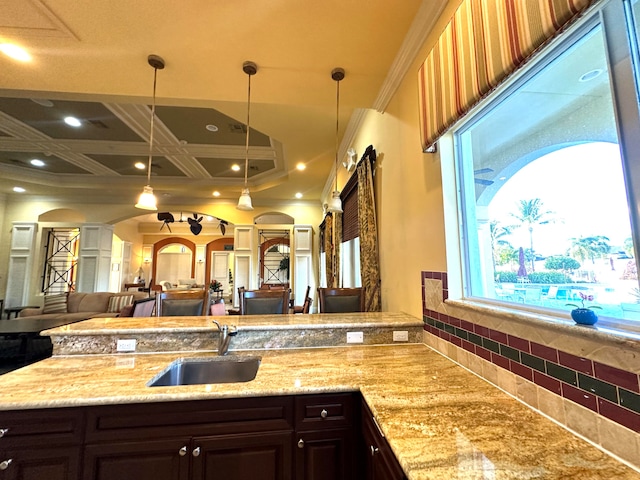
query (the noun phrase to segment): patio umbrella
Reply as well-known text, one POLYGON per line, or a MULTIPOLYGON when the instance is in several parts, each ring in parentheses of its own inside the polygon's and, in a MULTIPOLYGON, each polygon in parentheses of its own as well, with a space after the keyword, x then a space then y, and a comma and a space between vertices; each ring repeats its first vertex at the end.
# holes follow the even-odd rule
POLYGON ((525 264, 525 257, 523 247, 519 247, 519 268, 517 273, 517 277, 527 277, 527 272, 525 264))

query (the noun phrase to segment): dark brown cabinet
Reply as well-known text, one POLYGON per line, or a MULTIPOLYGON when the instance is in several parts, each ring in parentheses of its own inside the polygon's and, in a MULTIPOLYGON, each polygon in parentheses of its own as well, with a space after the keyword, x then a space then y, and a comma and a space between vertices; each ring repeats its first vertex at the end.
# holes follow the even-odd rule
POLYGON ((213 479, 236 480, 244 479, 269 480, 289 480, 292 472, 293 402, 292 397, 267 397, 263 398, 235 399, 138 405, 128 405, 90 408, 88 412, 83 480, 206 480, 213 479))
POLYGON ((358 477, 354 474, 356 470, 355 453, 354 394, 346 394, 308 395, 296 397, 296 435, 295 476, 296 480, 347 480, 358 477))
POLYGON ((373 415, 364 401, 361 402, 361 425, 362 435, 360 443, 360 453, 362 473, 362 478, 366 480, 406 480, 404 473, 387 442, 383 434, 376 423, 373 415))
POLYGON ((10 411, 0 412, 0 479, 5 480, 74 480, 79 478, 84 415, 81 409, 44 409, 27 411, 10 411))

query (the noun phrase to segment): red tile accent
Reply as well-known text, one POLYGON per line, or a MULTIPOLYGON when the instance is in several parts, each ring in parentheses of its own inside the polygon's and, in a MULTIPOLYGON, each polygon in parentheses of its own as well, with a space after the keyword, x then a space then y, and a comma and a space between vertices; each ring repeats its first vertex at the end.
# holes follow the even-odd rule
POLYGON ((564 366, 585 374, 593 376, 593 363, 591 360, 573 355, 562 351, 558 351, 559 363, 564 366))
POLYGON ((448 324, 452 323, 450 321, 450 317, 448 315, 444 314, 440 314, 440 319, 441 321, 446 323, 448 324))
POLYGON ((490 329, 489 332, 489 337, 493 340, 506 345, 507 343, 507 336, 505 333, 498 331, 490 329))
POLYGON ((461 320, 457 318, 453 317, 449 317, 450 321, 450 324, 457 327, 460 327, 461 323, 461 320))
POLYGON ((537 371, 533 371, 534 376, 533 381, 540 386, 556 394, 561 395, 561 382, 555 379, 537 371))
POLYGON ((585 407, 597 412, 597 404, 596 397, 584 391, 574 387, 565 383, 562 383, 562 395, 566 398, 585 407))
POLYGON ((491 361, 491 354, 492 352, 482 347, 478 346, 476 346, 476 355, 480 356, 486 360, 491 361))
POLYGON ((558 352, 556 349, 534 342, 530 342, 531 349, 530 353, 536 356, 553 362, 558 364, 558 352))
POLYGON ((461 320, 460 323, 461 323, 460 327, 471 332, 475 331, 474 330, 474 324, 465 320, 461 320))
POLYGON ((491 356, 492 360, 493 363, 505 369, 509 370, 510 366, 509 363, 509 359, 496 353, 492 352, 491 356))
POLYGON ((442 272, 433 272, 433 278, 436 279, 441 280, 442 278, 442 272))
POLYGON ((475 333, 482 336, 486 338, 489 338, 489 330, 487 327, 481 326, 476 324, 474 328, 475 333))
POLYGON ((629 372, 610 366, 596 362, 594 362, 594 369, 596 378, 617 385, 634 392, 640 392, 639 378, 637 374, 629 372))
POLYGON ((429 271, 428 271, 426 272, 425 273, 425 279, 432 279, 433 277, 433 273, 429 271))
POLYGON ((598 398, 599 413, 602 415, 618 423, 639 433, 640 433, 640 415, 610 402, 604 399, 598 398))
POLYGON ((521 338, 509 335, 507 335, 508 339, 508 345, 521 351, 525 352, 530 353, 530 349, 529 342, 528 340, 521 339, 521 338))
POLYGON ((448 273, 446 272, 442 272, 442 277, 443 289, 447 289, 448 291, 448 273))
POLYGON ((533 379, 533 372, 531 368, 525 366, 513 361, 510 361, 510 370, 514 373, 520 376, 529 380, 533 379))
POLYGON ((439 331, 439 336, 444 339, 448 341, 452 340, 451 339, 451 335, 447 332, 443 331, 439 331))
POLYGON ((449 290, 445 289, 443 291, 443 301, 448 299, 448 291, 449 290))
POLYGON ((469 351, 473 353, 475 353, 475 344, 463 339, 461 339, 462 343, 462 348, 469 351))
POLYGON ((462 339, 453 335, 451 337, 451 342, 459 347, 462 347, 462 339))

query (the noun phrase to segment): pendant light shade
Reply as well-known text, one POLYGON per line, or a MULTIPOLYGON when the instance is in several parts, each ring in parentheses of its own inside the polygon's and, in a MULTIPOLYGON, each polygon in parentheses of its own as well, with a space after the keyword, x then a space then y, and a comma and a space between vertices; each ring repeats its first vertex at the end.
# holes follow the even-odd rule
POLYGON ((246 136, 245 145, 245 157, 244 180, 244 186, 236 208, 243 211, 249 211, 253 210, 252 202, 249 191, 248 184, 249 150, 250 120, 251 78, 251 76, 257 73, 257 65, 249 60, 243 63, 243 71, 247 74, 248 78, 247 110, 246 136))
POLYGON ((156 55, 148 55, 148 61, 149 65, 154 68, 153 94, 151 112, 149 147, 149 153, 147 175, 147 184, 144 188, 135 207, 144 210, 157 210, 157 202, 151 186, 151 175, 153 148, 154 119, 155 117, 155 101, 156 91, 157 69, 164 69, 165 65, 164 60, 160 57, 156 55))
POLYGON ((345 70, 341 68, 336 68, 332 70, 331 75, 332 79, 336 82, 336 118, 335 153, 335 189, 332 193, 332 197, 328 204, 328 212, 335 213, 342 213, 342 202, 340 197, 340 193, 338 189, 338 167, 339 131, 339 82, 345 78, 345 70))
POLYGON ((249 211, 253 210, 252 202, 248 188, 243 188, 242 192, 237 205, 237 209, 244 211, 249 211))

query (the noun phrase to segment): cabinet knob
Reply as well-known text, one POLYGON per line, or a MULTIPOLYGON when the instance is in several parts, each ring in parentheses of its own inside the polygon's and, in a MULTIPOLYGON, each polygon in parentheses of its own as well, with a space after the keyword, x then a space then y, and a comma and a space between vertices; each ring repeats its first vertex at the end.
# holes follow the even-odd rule
POLYGON ((1 462, 0 463, 0 470, 3 471, 7 469, 10 465, 12 463, 12 459, 8 459, 1 462))
POLYGON ((179 453, 180 456, 185 456, 187 452, 187 446, 182 446, 184 447, 180 448, 179 453))
POLYGON ((320 414, 321 418, 327 418, 328 414, 327 410, 325 409, 323 409, 320 414))
POLYGON ((297 444, 298 448, 302 449, 303 447, 304 449, 304 441, 303 439, 299 439, 298 443, 297 444))
POLYGON ((4 437, 5 434, 9 432, 9 428, 0 428, 0 438, 4 437))
POLYGON ((371 451, 371 455, 374 456, 375 456, 375 454, 379 452, 379 448, 372 445, 370 447, 371 451))
POLYGON ((200 447, 196 447, 192 452, 192 456, 194 457, 198 457, 200 455, 201 451, 200 447))

